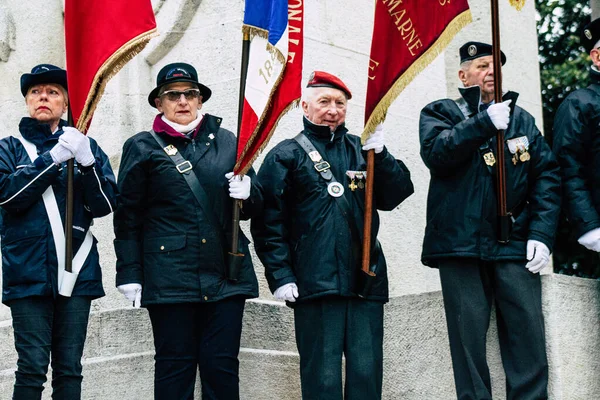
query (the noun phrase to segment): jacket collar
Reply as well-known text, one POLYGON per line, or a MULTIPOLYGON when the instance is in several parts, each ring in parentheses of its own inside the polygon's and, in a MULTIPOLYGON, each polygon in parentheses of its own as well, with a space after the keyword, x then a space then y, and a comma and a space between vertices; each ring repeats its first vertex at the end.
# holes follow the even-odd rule
POLYGON ((58 131, 53 135, 49 124, 39 122, 38 120, 28 117, 21 118, 19 125, 19 130, 23 138, 41 148, 44 142, 49 139, 57 139, 62 133, 62 128, 68 125, 67 122, 61 119, 58 126, 58 131))
MULTIPOLYGON (((190 138, 194 139, 202 133, 206 132, 215 134, 220 127, 222 119, 219 117, 213 116, 209 114, 205 114, 197 128, 196 127, 190 138)), ((162 114, 158 114, 155 118, 153 125, 153 130, 158 133, 159 132, 163 133, 171 137, 183 140, 189 140, 191 139, 179 132, 178 132, 162 120, 162 114)))
MULTIPOLYGON (((459 91, 461 95, 468 105, 473 114, 479 112, 479 105, 481 101, 481 90, 479 86, 471 86, 469 87, 460 87, 459 91)), ((502 101, 509 100, 513 100, 510 105, 511 113, 514 112, 514 108, 519 94, 512 91, 508 91, 503 94, 502 101)))
POLYGON ((593 66, 592 65, 589 69, 590 80, 592 84, 600 84, 600 71, 593 66))
POLYGON ((309 120, 304 115, 303 119, 304 129, 304 133, 308 135, 322 141, 332 142, 338 140, 348 132, 348 131, 344 124, 339 125, 333 133, 333 137, 329 126, 315 124, 309 120))

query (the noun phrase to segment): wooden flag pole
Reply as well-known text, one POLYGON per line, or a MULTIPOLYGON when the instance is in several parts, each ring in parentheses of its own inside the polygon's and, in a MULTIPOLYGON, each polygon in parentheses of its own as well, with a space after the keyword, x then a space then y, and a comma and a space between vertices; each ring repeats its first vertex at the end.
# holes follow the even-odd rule
MULTIPOLYGON (((236 281, 243 260, 244 254, 239 252, 238 244, 240 227, 239 228, 240 212, 242 205, 242 200, 237 199, 233 201, 232 220, 232 237, 231 250, 229 254, 227 278, 233 281, 236 281)), ((249 33, 245 31, 243 35, 240 85, 238 109, 238 118, 236 154, 239 146, 240 134, 241 129, 245 90, 247 75, 249 57, 250 41, 249 33)))
MULTIPOLYGON (((509 242, 510 228, 510 217, 507 212, 506 194, 504 144, 504 130, 498 130, 497 135, 496 178, 497 198, 498 220, 498 242, 505 243, 509 242)), ((493 57, 494 79, 494 99, 496 104, 502 103, 502 66, 501 59, 500 36, 498 0, 491 0, 492 24, 492 37, 493 57)))

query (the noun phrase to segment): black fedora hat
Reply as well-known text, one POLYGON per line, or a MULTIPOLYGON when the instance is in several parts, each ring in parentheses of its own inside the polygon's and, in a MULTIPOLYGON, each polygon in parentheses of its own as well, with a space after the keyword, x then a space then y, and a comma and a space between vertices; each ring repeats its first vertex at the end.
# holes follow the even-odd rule
POLYGON ((159 72, 157 76, 157 86, 150 93, 148 97, 148 102, 152 107, 157 108, 154 101, 157 97, 161 87, 165 85, 177 82, 188 82, 196 84, 200 90, 202 97, 202 103, 208 101, 212 93, 209 88, 198 81, 197 72, 194 67, 186 63, 172 63, 163 67, 159 72))
MULTIPOLYGON (((466 61, 473 60, 481 57, 493 55, 493 47, 489 44, 480 42, 470 41, 461 46, 459 50, 460 60, 461 64, 466 61)), ((506 62, 506 58, 505 54, 501 50, 501 63, 503 66, 506 62)))
POLYGON ((32 68, 31 73, 26 73, 21 76, 21 92, 25 97, 30 87, 35 85, 52 83, 61 85, 66 90, 68 90, 67 83, 67 76, 66 71, 56 66, 49 64, 41 64, 32 68))
POLYGON ((597 18, 586 25, 582 31, 581 36, 581 42, 584 47, 588 53, 593 49, 596 44, 600 39, 600 18, 597 18))

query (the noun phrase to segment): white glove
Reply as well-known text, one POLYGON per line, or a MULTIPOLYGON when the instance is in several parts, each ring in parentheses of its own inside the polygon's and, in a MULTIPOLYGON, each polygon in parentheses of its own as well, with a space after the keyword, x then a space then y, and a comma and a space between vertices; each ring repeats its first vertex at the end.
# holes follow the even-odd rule
POLYGON ((245 174, 244 176, 236 175, 232 172, 228 172, 225 176, 229 183, 229 189, 230 197, 236 199, 246 200, 250 196, 251 186, 251 178, 245 174))
POLYGON ((287 283, 280 287, 275 290, 274 295, 277 300, 283 300, 291 302, 295 302, 298 297, 298 289, 296 283, 287 283))
POLYGON ((600 252, 600 228, 595 228, 582 235, 578 240, 579 243, 588 249, 596 252, 600 252))
POLYGON ((492 121, 497 130, 503 130, 507 128, 509 123, 510 117, 510 108, 509 106, 512 100, 507 100, 503 102, 498 104, 492 104, 487 110, 488 115, 492 121))
POLYGON ((91 151, 89 138, 75 128, 71 127, 63 127, 63 133, 59 138, 59 143, 71 150, 77 162, 84 167, 94 164, 95 158, 91 151))
POLYGON ((73 153, 69 149, 59 142, 50 150, 50 154, 54 163, 58 165, 72 158, 73 158, 73 153))
POLYGON ((142 289, 142 285, 138 283, 128 283, 130 284, 125 284, 117 286, 118 291, 124 295, 127 299, 133 303, 133 307, 138 308, 140 307, 141 303, 142 289))
POLYGON ((548 263, 550 259, 550 252, 548 248, 544 243, 534 240, 527 240, 527 258, 528 262, 525 267, 532 273, 537 273, 541 271, 548 263))
POLYGON ((367 151, 373 149, 374 149, 375 153, 377 154, 382 152, 385 144, 384 141, 384 136, 383 125, 379 124, 375 130, 365 142, 361 150, 367 151))

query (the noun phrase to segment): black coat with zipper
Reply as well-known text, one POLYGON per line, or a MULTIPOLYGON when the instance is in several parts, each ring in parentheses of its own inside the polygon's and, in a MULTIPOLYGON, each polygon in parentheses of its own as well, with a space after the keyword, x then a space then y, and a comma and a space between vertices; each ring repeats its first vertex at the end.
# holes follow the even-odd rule
MULTIPOLYGON (((264 265, 267 281, 272 292, 284 284, 296 281, 299 291, 298 302, 329 295, 356 296, 355 289, 356 279, 360 271, 364 201, 364 189, 350 190, 349 185, 351 181, 346 171, 366 171, 366 153, 362 151, 359 137, 349 134, 344 126, 338 127, 332 136, 328 126, 314 125, 304 117, 304 133, 323 157, 331 166, 331 172, 345 188, 344 195, 350 204, 352 216, 359 225, 360 238, 353 240, 348 222, 341 212, 336 199, 329 194, 327 188, 328 184, 315 169, 314 163, 295 140, 284 140, 268 153, 259 171, 258 177, 264 192, 264 213, 252 220, 252 232, 257 253, 264 265)), ((391 211, 414 192, 409 171, 401 161, 397 160, 385 149, 375 156, 375 168, 373 200, 375 209, 391 211)), ((382 252, 375 250, 372 255, 372 264, 376 266, 377 277, 368 298, 372 300, 388 301, 388 283, 386 262, 382 252)), ((379 221, 378 213, 374 210, 372 224, 372 243, 376 243, 379 221)))
POLYGON ((569 95, 559 107, 554 121, 553 136, 553 150, 561 167, 565 208, 572 227, 578 237, 595 228, 600 228, 600 72, 592 68, 590 72, 592 83, 586 88, 577 90, 569 95))
MULTIPOLYGON (((230 296, 239 295, 249 298, 258 296, 258 285, 248 248, 249 241, 240 230, 239 250, 245 257, 239 279, 236 283, 225 279, 225 253, 229 251, 233 201, 229 196, 227 180, 224 175, 232 170, 236 160, 236 138, 230 131, 220 128, 221 118, 205 114, 193 140, 181 135, 173 136, 157 131, 166 141, 176 147, 183 157, 192 164, 193 170, 209 198, 212 208, 205 211, 198 203, 186 182, 171 159, 149 132, 141 132, 125 141, 118 177, 120 191, 120 205, 115 214, 114 225, 116 237, 117 273, 116 284, 142 283, 142 305, 195 302, 214 302, 230 296), (205 212, 211 212, 220 225, 220 233, 209 222, 205 212)), ((241 219, 247 219, 262 208, 262 197, 253 170, 247 173, 252 179, 251 195, 243 204, 241 219)))
POLYGON ((505 157, 507 209, 518 211, 508 244, 500 244, 497 239, 497 214, 495 180, 495 173, 488 168, 479 149, 486 142, 496 155, 496 129, 486 111, 477 112, 480 101, 480 88, 476 86, 460 90, 470 114, 467 120, 453 99, 443 99, 429 104, 421 111, 419 128, 422 158, 431 174, 427 205, 427 221, 422 254, 422 263, 436 268, 438 259, 458 257, 475 258, 488 261, 511 260, 526 260, 526 240, 537 240, 552 249, 560 208, 560 180, 557 162, 545 140, 537 128, 533 117, 515 104, 519 94, 508 91, 503 100, 512 99, 509 128, 505 131, 505 141, 525 136, 529 143, 530 160, 513 163, 513 156, 505 142, 505 157))

